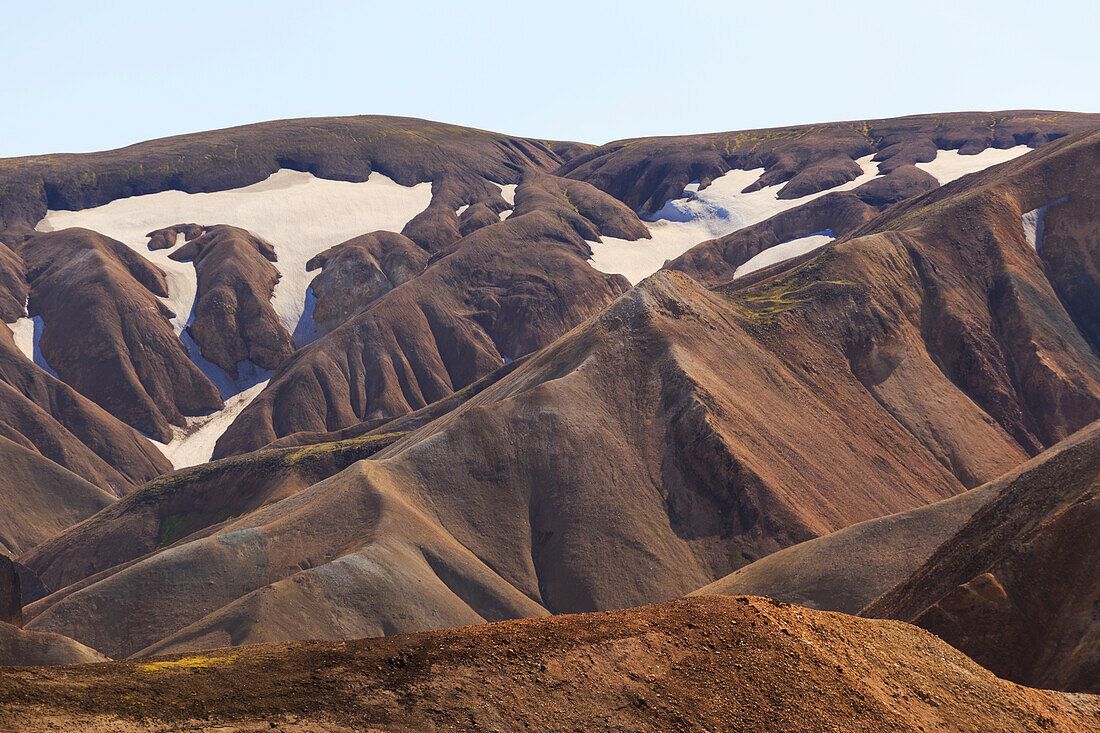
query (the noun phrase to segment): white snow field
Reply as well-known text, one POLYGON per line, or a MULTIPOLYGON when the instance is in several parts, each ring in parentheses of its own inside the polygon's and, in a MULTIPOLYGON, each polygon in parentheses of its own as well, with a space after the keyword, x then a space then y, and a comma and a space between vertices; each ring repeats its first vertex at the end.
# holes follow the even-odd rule
POLYGON ((753 272, 820 248, 834 239, 833 233, 829 230, 796 239, 771 247, 760 252, 741 265, 736 269, 733 277, 738 278, 753 272))
POLYGON ((312 174, 283 169, 261 182, 240 188, 217 192, 190 194, 175 190, 115 200, 103 206, 77 211, 50 211, 36 227, 37 231, 53 231, 70 227, 84 227, 120 240, 167 272, 170 293, 166 303, 176 314, 173 324, 180 333, 188 322, 196 291, 196 277, 192 263, 177 263, 167 257, 172 250, 148 251, 146 233, 178 223, 229 224, 243 228, 269 242, 276 250, 281 277, 275 288, 272 304, 285 327, 294 335, 304 311, 307 287, 313 276, 305 271, 305 262, 323 250, 360 234, 378 230, 399 231, 417 214, 426 209, 431 197, 431 182, 406 187, 375 171, 366 182, 356 183, 315 178, 312 174))
MULTIPOLYGON (((588 263, 602 272, 623 274, 634 285, 662 267, 665 261, 677 257, 699 243, 729 234, 829 193, 853 189, 878 176, 878 164, 872 161, 873 155, 856 160, 864 172, 854 180, 836 187, 796 199, 780 200, 777 196, 782 184, 746 194, 740 192, 763 174, 763 169, 729 171, 701 192, 696 181, 685 188, 683 197, 671 200, 646 223, 652 238, 633 242, 604 236, 602 242, 588 242, 594 252, 588 263)), ((960 155, 957 150, 940 150, 933 161, 915 165, 936 178, 941 185, 963 176, 1015 158, 1029 151, 1029 147, 1022 145, 1007 149, 988 148, 975 155, 960 155)), ((833 237, 812 235, 771 248, 737 268, 736 277, 822 246, 833 237), (758 258, 761 264, 745 269, 758 258)))
POLYGON ((633 241, 603 236, 603 242, 589 242, 594 254, 588 262, 600 272, 623 274, 633 285, 660 269, 666 260, 675 258, 701 242, 723 236, 829 193, 852 189, 878 176, 878 164, 872 161, 872 156, 866 156, 856 161, 864 172, 855 179, 830 189, 795 199, 779 199, 777 195, 785 184, 780 184, 749 193, 741 193, 764 173, 763 169, 731 170, 700 192, 698 181, 685 186, 684 197, 668 201, 646 224, 652 239, 633 241))
POLYGON ((225 400, 225 406, 223 410, 206 416, 187 418, 187 426, 183 428, 172 426, 173 438, 167 445, 150 439, 172 464, 175 470, 209 462, 217 440, 244 409, 267 385, 269 380, 265 379, 225 400))
MULTIPOLYGON (((197 279, 193 263, 178 263, 168 258, 173 249, 149 251, 147 233, 179 223, 230 224, 247 230, 272 244, 279 260, 274 265, 281 274, 271 302, 279 318, 301 347, 316 337, 308 288, 312 275, 305 270, 306 261, 323 250, 358 235, 378 230, 399 231, 430 204, 431 182, 404 187, 376 171, 360 184, 319 178, 311 174, 282 169, 261 182, 236 189, 210 193, 163 192, 115 200, 103 206, 77 211, 50 211, 36 226, 37 231, 54 231, 71 227, 85 227, 119 240, 166 272, 169 296, 163 301, 176 314, 172 321, 192 360, 218 388, 226 405, 222 411, 188 419, 186 428, 173 427, 174 439, 168 444, 156 443, 177 469, 209 461, 217 438, 265 386, 271 374, 246 361, 238 365, 240 377, 233 381, 223 370, 203 358, 195 342, 183 331, 190 321, 197 289, 197 279)), ((48 369, 35 348, 42 324, 28 326, 30 319, 22 319, 12 327, 19 329, 17 340, 24 349, 29 339, 36 363, 48 369)))
POLYGON ((963 176, 1013 159, 1030 151, 1027 145, 1019 145, 1008 149, 987 148, 975 155, 961 155, 958 150, 940 150, 933 161, 926 163, 915 163, 916 167, 932 175, 942 186, 963 176))
POLYGON ((1045 224, 1045 215, 1048 209, 1066 201, 1067 197, 1063 196, 1056 200, 1023 214, 1022 221, 1025 237, 1030 246, 1037 252, 1042 252, 1042 242, 1045 224))

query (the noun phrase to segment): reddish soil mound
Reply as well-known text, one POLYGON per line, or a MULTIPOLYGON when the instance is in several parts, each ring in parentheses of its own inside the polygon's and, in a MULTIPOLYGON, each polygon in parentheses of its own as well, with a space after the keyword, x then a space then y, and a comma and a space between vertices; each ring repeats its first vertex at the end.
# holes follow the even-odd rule
POLYGON ((338 731, 365 730, 669 730, 848 731, 917 730, 1082 732, 1100 730, 1100 699, 1029 689, 1000 680, 931 635, 909 625, 806 610, 759 598, 707 597, 621 611, 501 623, 341 644, 312 642, 219 650, 199 655, 56 669, 0 670, 0 728, 19 731, 72 730, 155 731, 227 726, 235 730, 338 731))

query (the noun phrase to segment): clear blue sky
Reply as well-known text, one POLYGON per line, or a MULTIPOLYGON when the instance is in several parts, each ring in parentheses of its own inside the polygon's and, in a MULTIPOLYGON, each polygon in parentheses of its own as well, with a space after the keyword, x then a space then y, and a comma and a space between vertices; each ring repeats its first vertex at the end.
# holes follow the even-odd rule
POLYGON ((1096 41, 1100 12, 1094 2, 939 1, 815 2, 554 2, 281 2, 12 2, 0 10, 0 77, 4 103, 0 118, 0 156, 106 149, 156 137, 278 118, 375 113, 417 116, 528 136, 601 142, 632 136, 686 133, 965 109, 1041 108, 1100 112, 1096 41))

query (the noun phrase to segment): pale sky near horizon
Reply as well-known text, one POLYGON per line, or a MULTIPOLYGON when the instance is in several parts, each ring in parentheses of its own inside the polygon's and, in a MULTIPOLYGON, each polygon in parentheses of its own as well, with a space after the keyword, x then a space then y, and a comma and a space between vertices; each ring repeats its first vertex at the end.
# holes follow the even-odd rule
POLYGON ((407 115, 534 137, 604 142, 625 137, 705 132, 933 112, 1031 108, 1100 112, 1100 89, 1088 69, 1096 70, 1095 35, 1100 12, 1092 1, 1073 0, 1043 4, 1017 1, 842 2, 573 2, 295 2, 193 1, 185 3, 87 2, 20 3, 4 0, 0 23, 0 77, 6 105, 0 117, 0 157, 109 149, 158 137, 280 118, 361 114, 407 115))

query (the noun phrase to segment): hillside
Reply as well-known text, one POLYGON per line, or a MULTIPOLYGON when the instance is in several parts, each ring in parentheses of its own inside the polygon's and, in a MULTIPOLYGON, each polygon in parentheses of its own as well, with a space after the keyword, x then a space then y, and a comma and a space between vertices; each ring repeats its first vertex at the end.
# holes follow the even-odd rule
POLYGON ((783 732, 831 730, 1100 731, 1100 699, 1033 690, 1000 680, 930 634, 908 625, 812 611, 757 598, 708 597, 620 611, 502 623, 380 639, 335 643, 311 642, 218 650, 206 654, 65 668, 0 671, 0 727, 25 731, 168 730, 203 725, 245 730, 276 729, 289 731, 470 729, 485 730, 707 730, 733 728, 783 732))
POLYGON ((1100 500, 1100 424, 1094 424, 998 481, 995 495, 949 538, 920 566, 861 612, 865 616, 899 618, 927 628, 999 675, 1028 684, 1050 688, 1089 692, 1100 692, 1100 631, 1094 611, 1100 601, 1100 560, 1095 540, 1100 500))

